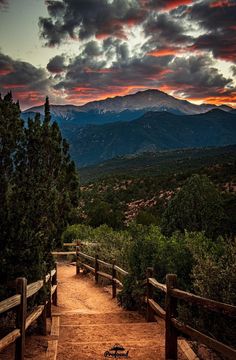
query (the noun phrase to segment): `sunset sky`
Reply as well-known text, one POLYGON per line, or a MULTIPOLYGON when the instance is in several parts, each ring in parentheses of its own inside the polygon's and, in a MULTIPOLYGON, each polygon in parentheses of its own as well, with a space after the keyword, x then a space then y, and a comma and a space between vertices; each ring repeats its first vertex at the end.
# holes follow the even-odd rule
POLYGON ((89 101, 102 99, 118 95, 124 95, 147 89, 158 89, 179 98, 183 98, 196 103, 204 102, 218 104, 224 103, 236 107, 236 0, 159 0, 63 0, 55 1, 33 0, 0 0, 0 93, 5 94, 8 90, 12 90, 14 98, 19 100, 23 109, 42 103, 47 94, 50 98, 50 102, 56 104, 83 104, 89 101))

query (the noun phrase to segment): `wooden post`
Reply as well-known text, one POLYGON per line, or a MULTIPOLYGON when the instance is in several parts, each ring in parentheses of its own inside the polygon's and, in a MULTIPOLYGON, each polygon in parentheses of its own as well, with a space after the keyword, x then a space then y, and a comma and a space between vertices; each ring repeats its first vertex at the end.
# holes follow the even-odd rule
MULTIPOLYGON (((44 284, 42 289, 43 297, 43 302, 44 308, 41 317, 41 323, 40 330, 42 335, 45 336, 47 335, 47 300, 46 291, 46 287, 45 278, 44 280, 44 284)), ((50 299, 51 297, 51 292, 50 294, 50 299)))
POLYGON ((98 256, 96 253, 95 258, 95 280, 96 284, 98 284, 98 280, 99 276, 98 273, 99 269, 98 256))
POLYGON ((16 328, 20 329, 21 336, 17 339, 16 338, 15 355, 15 360, 24 360, 25 344, 25 327, 27 312, 27 280, 24 278, 17 278, 16 283, 16 293, 21 295, 21 300, 20 304, 17 309, 16 316, 16 328))
MULTIPOLYGON (((52 286, 55 285, 57 285, 57 263, 56 261, 55 266, 56 271, 53 277, 52 278, 52 286)), ((57 306, 57 288, 52 296, 52 301, 53 305, 57 306)))
POLYGON ((174 274, 167 274, 166 277, 166 285, 167 289, 166 296, 166 324, 165 345, 165 359, 168 360, 168 359, 177 360, 177 331, 173 325, 171 321, 171 319, 177 315, 177 299, 171 296, 170 291, 171 289, 176 288, 177 284, 177 276, 174 274))
POLYGON ((52 318, 51 303, 52 305, 51 297, 52 281, 52 277, 50 272, 50 277, 48 281, 48 292, 49 292, 47 305, 46 306, 46 316, 50 318, 52 318))
POLYGON ((79 241, 77 241, 76 252, 76 275, 79 275, 80 273, 79 258, 79 254, 80 248, 79 241))
POLYGON ((149 278, 153 277, 153 269, 152 267, 148 267, 146 271, 147 283, 147 303, 146 314, 146 318, 147 322, 151 322, 154 321, 154 316, 153 311, 149 304, 149 299, 152 299, 153 293, 153 288, 151 284, 149 282, 149 278))
POLYGON ((116 284, 116 280, 115 282, 116 277, 115 262, 115 260, 113 260, 112 265, 112 298, 115 298, 116 296, 117 289, 116 284))

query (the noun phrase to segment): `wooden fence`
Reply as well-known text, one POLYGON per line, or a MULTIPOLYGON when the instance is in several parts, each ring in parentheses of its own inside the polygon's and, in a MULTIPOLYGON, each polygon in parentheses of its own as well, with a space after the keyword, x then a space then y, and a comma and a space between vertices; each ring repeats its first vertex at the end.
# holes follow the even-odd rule
POLYGON ((42 325, 42 334, 46 335, 47 331, 46 326, 46 321, 47 317, 51 317, 51 304, 57 305, 57 267, 53 270, 43 279, 27 285, 27 278, 16 278, 16 294, 0 302, 0 314, 4 313, 15 308, 16 312, 16 322, 15 326, 16 328, 0 340, 0 352, 11 344, 15 342, 15 360, 24 360, 25 344, 25 332, 35 320, 41 317, 42 325), (39 290, 47 286, 49 290, 48 299, 45 299, 43 304, 38 305, 30 314, 27 314, 27 299, 39 292, 39 290))
MULTIPOLYGON (((236 306, 201 297, 191 293, 183 291, 177 288, 177 276, 174 274, 166 274, 166 284, 159 283, 153 276, 153 268, 147 268, 147 276, 142 285, 146 287, 146 295, 145 299, 146 305, 146 317, 147 321, 155 321, 157 315, 165 320, 165 359, 177 360, 177 345, 178 335, 182 334, 207 346, 229 359, 236 360, 236 350, 197 330, 178 320, 177 317, 177 311, 178 299, 191 304, 195 304, 202 308, 225 315, 229 317, 236 317, 236 306), (165 293, 165 310, 153 299, 153 289, 157 289, 165 293)), ((117 279, 117 272, 123 276, 127 276, 128 272, 115 265, 116 262, 108 263, 99 259, 97 255, 93 257, 80 251, 80 247, 77 245, 76 250, 77 263, 76 269, 78 275, 81 267, 94 273, 96 284, 98 281, 99 276, 103 277, 111 281, 112 287, 112 296, 116 297, 116 285, 123 286, 122 282, 117 279), (101 265, 109 270, 109 273, 100 271, 101 265)))
POLYGON ((123 277, 128 275, 128 272, 117 266, 113 260, 112 264, 99 259, 98 255, 93 257, 84 253, 80 251, 80 247, 78 245, 76 248, 76 273, 79 274, 81 268, 88 270, 94 274, 95 278, 95 282, 98 283, 100 277, 110 280, 112 285, 112 297, 115 298, 117 293, 117 287, 123 287, 123 284, 118 277, 123 277), (101 271, 101 267, 109 270, 107 271, 109 272, 101 271), (87 259, 87 262, 83 261, 87 259))

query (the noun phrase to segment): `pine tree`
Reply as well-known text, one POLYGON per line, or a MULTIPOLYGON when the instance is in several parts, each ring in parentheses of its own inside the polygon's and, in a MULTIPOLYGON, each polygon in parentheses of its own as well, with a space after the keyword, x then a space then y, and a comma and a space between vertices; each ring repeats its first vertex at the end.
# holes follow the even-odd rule
MULTIPOLYGON (((70 223, 74 209, 78 205, 79 189, 79 184, 77 172, 73 163, 70 158, 68 144, 62 137, 58 125, 50 123, 51 117, 48 97, 45 103, 45 116, 42 123, 38 113, 33 120, 29 119, 25 128, 19 117, 20 113, 18 105, 12 103, 12 99, 9 95, 7 99, 1 100, 0 106, 6 109, 5 113, 0 113, 3 117, 2 126, 2 132, 6 131, 10 139, 16 137, 15 141, 7 147, 8 151, 0 165, 9 176, 5 176, 7 199, 6 204, 7 212, 7 219, 1 214, 2 227, 7 228, 2 246, 3 260, 3 265, 0 271, 0 281, 5 282, 20 276, 26 276, 30 282, 43 277, 53 264, 51 252, 57 243, 66 225, 70 223), (9 114, 13 114, 12 127, 7 127, 9 114), (21 131, 16 131, 19 124, 21 131), (19 139, 14 135, 19 132, 19 139)), ((1 146, 1 150, 6 149, 1 146)))

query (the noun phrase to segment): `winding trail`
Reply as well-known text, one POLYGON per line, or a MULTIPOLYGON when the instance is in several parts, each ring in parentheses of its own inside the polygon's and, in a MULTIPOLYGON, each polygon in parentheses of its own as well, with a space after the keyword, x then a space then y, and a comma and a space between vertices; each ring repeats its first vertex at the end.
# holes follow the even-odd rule
POLYGON ((104 352, 109 349, 116 343, 122 344, 124 348, 129 351, 129 358, 140 360, 164 360, 164 323, 161 319, 158 323, 147 323, 143 317, 136 312, 128 312, 119 307, 116 300, 111 298, 111 294, 104 288, 94 284, 94 281, 89 277, 82 274, 75 276, 75 267, 72 265, 59 264, 58 269, 58 278, 59 282, 58 293, 58 306, 54 308, 54 313, 60 315, 60 330, 57 360, 92 360, 105 359, 104 352))

